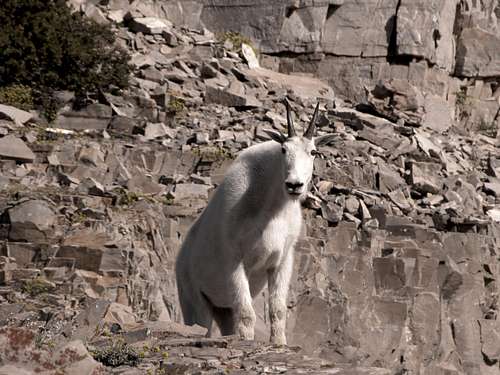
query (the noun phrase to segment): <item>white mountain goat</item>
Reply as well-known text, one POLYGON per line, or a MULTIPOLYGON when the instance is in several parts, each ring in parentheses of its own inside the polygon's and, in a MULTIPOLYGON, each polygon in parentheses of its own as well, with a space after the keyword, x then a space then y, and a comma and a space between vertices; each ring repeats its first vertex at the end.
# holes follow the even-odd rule
POLYGON ((233 163, 205 209, 189 231, 177 258, 176 273, 179 297, 185 324, 189 325, 198 324, 207 328, 210 337, 213 318, 218 325, 223 336, 238 333, 243 339, 253 339, 256 316, 252 304, 253 299, 268 282, 270 322, 271 326, 270 341, 277 344, 286 344, 285 328, 287 307, 286 300, 292 271, 294 247, 301 231, 302 219, 300 199, 306 195, 312 175, 316 146, 327 142, 334 136, 330 134, 313 139, 318 112, 318 104, 308 127, 303 136, 297 136, 294 129, 290 105, 285 99, 288 127, 288 137, 277 131, 267 131, 273 140, 253 146, 243 151, 233 163))

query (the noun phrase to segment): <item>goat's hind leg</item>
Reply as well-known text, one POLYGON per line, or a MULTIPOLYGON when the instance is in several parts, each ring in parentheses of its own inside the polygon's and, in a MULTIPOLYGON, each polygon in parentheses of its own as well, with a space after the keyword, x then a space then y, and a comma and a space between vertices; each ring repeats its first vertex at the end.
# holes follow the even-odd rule
POLYGON ((214 319, 218 326, 222 336, 234 335, 236 332, 234 313, 232 308, 223 308, 214 306, 212 310, 214 319))
POLYGON ((185 296, 180 299, 182 311, 183 312, 184 324, 189 326, 197 324, 208 329, 206 337, 211 337, 212 329, 212 307, 210 302, 202 292, 198 292, 198 296, 195 300, 191 300, 185 296))

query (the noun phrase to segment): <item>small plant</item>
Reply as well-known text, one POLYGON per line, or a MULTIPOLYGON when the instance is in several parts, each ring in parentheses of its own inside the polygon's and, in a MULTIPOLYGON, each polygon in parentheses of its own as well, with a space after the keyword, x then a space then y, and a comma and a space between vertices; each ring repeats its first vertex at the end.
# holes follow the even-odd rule
POLYGON ((146 200, 150 202, 155 202, 154 198, 145 194, 134 192, 121 187, 114 190, 116 198, 115 204, 125 206, 129 206, 138 201, 142 199, 146 200))
POLYGON ((167 111, 175 116, 176 116, 180 114, 186 110, 184 98, 183 100, 182 98, 175 96, 170 96, 170 99, 168 104, 167 111))
POLYGON ((34 278, 36 279, 28 280, 24 281, 22 287, 22 291, 27 294, 28 294, 32 297, 45 293, 51 292, 54 288, 54 285, 48 281, 42 278, 34 278))
POLYGON ((127 344, 122 340, 117 340, 111 344, 101 349, 89 350, 94 359, 102 363, 107 366, 116 367, 123 365, 136 366, 140 360, 140 356, 134 348, 127 344))
POLYGON ((173 197, 169 196, 165 196, 159 201, 163 204, 169 206, 169 205, 173 205, 175 200, 173 197))
POLYGON ((41 109, 41 113, 48 123, 52 123, 56 120, 58 111, 62 107, 62 103, 59 102, 52 94, 52 90, 44 88, 44 89, 35 91, 35 96, 36 100, 35 103, 37 107, 41 109))
POLYGON ((242 44, 244 43, 250 46, 253 50, 255 54, 258 54, 256 50, 251 39, 237 32, 232 31, 228 31, 218 35, 217 38, 220 42, 225 43, 223 42, 229 41, 233 45, 233 49, 235 52, 240 53, 242 44))
POLYGON ((206 147, 199 147, 193 149, 193 153, 199 157, 202 161, 206 161, 211 162, 230 159, 234 159, 234 155, 228 150, 222 147, 218 146, 210 146, 206 147))
POLYGON ((84 212, 80 211, 76 211, 71 217, 71 222, 74 224, 82 223, 86 221, 88 219, 87 215, 84 212))
POLYGON ((138 201, 139 197, 136 193, 128 191, 127 189, 123 188, 118 188, 114 190, 114 192, 116 196, 116 204, 124 206, 128 206, 138 201))
POLYGON ((31 88, 28 86, 20 84, 14 84, 7 86, 0 88, 0 103, 3 104, 13 106, 26 111, 33 109, 33 96, 31 88))
POLYGON ((36 348, 39 349, 43 348, 45 346, 50 349, 52 349, 55 347, 55 343, 53 339, 49 339, 48 336, 47 332, 44 328, 39 333, 35 335, 34 339, 34 343, 36 348))

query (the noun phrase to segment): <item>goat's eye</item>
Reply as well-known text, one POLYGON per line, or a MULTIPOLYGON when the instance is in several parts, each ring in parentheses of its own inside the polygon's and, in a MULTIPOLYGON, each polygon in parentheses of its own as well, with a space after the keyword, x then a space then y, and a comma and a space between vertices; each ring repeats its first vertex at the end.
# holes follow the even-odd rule
POLYGON ((310 153, 312 156, 316 156, 320 154, 319 153, 317 150, 311 150, 310 153))
POLYGON ((284 155, 286 152, 286 148, 284 147, 282 147, 281 150, 284 155))

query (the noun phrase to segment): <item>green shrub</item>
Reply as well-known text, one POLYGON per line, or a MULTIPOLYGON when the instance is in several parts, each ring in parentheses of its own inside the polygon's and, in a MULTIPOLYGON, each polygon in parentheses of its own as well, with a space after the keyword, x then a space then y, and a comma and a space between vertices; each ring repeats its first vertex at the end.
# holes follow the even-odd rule
POLYGON ((54 285, 48 281, 42 278, 34 278, 36 279, 27 280, 23 283, 21 288, 24 293, 28 294, 32 297, 45 293, 51 292, 54 288, 54 285))
POLYGON ((118 340, 103 348, 99 349, 91 350, 90 352, 94 358, 96 360, 102 363, 107 366, 116 367, 123 365, 134 366, 138 364, 140 360, 140 356, 135 349, 124 342, 125 341, 118 340))
POLYGON ((219 41, 223 43, 228 40, 233 46, 234 52, 240 53, 242 44, 244 43, 250 46, 256 55, 257 55, 256 49, 251 39, 237 32, 231 31, 226 31, 226 32, 219 34, 216 36, 219 41))
POLYGON ((175 96, 171 96, 167 107, 167 111, 175 116, 181 114, 185 109, 185 103, 184 99, 175 96))
POLYGON ((29 110, 33 108, 33 94, 31 89, 29 86, 18 84, 14 84, 4 87, 0 87, 0 103, 3 104, 13 106, 25 110, 29 110))
POLYGON ((130 71, 129 57, 125 51, 115 45, 115 38, 110 26, 101 25, 77 12, 72 13, 65 0, 0 0, 0 9, 0 87, 15 84, 28 85, 41 91, 62 90, 71 90, 78 94, 108 89, 112 87, 127 88, 130 71))

